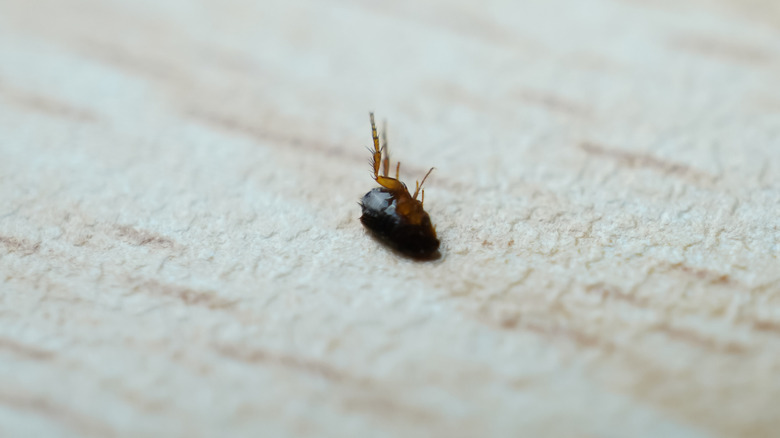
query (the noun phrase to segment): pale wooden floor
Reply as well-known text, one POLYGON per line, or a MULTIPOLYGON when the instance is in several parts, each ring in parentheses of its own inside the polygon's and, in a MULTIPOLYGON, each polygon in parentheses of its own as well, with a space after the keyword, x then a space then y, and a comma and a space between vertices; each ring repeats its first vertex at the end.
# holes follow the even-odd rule
POLYGON ((621 437, 775 436, 780 428, 780 87, 780 7, 775 1, 703 1, 538 0, 521 2, 380 1, 189 1, 5 0, 0 9, 0 436, 556 436, 621 437), (437 167, 427 184, 426 203, 443 241, 443 258, 429 264, 400 259, 364 234, 356 201, 374 185, 368 174, 369 109, 389 120, 391 149, 408 183, 437 167))

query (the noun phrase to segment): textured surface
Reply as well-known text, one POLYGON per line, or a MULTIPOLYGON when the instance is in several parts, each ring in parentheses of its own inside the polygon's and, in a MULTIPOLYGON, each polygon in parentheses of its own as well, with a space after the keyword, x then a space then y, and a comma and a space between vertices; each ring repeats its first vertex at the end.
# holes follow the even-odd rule
POLYGON ((780 426, 780 208, 780 9, 776 1, 695 1, 541 0, 521 2, 385 1, 192 1, 2 0, 0 12, 0 436, 404 436, 559 436, 620 437, 775 436, 780 426), (369 238, 359 224, 357 200, 372 187, 364 146, 370 144, 367 110, 389 120, 391 150, 407 183, 438 167, 427 183, 426 205, 442 239, 443 259, 427 264, 400 259, 369 238))

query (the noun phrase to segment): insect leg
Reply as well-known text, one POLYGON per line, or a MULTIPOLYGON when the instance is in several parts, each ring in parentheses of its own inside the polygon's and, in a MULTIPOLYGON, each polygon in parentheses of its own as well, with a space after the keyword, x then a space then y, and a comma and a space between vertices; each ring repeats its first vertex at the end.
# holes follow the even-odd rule
POLYGON ((379 140, 375 123, 374 116, 373 112, 369 112, 372 131, 372 135, 374 147, 373 157, 372 162, 374 173, 374 180, 379 176, 379 171, 382 153, 379 144, 379 140))
POLYGON ((382 143, 381 151, 384 153, 384 157, 382 163, 383 176, 387 177, 389 170, 389 152, 387 140, 387 124, 386 120, 383 120, 382 143))
POLYGON ((426 174, 423 179, 422 182, 416 184, 416 189, 413 196, 413 199, 416 199, 420 189, 429 175, 430 175, 434 168, 431 168, 426 174))

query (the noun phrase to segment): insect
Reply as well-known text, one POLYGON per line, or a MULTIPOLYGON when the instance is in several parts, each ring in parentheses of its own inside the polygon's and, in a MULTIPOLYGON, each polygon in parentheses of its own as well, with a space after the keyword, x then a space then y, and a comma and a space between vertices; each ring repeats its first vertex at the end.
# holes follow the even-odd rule
POLYGON ((437 258, 440 243, 428 214, 423 208, 424 196, 423 184, 434 168, 430 168, 421 182, 417 182, 414 194, 410 194, 405 184, 399 180, 400 162, 396 165, 395 179, 389 176, 389 156, 387 142, 386 123, 383 127, 381 148, 379 141, 373 113, 369 113, 374 147, 372 154, 373 179, 381 186, 370 190, 361 200, 362 214, 360 219, 364 226, 377 237, 402 254, 418 259, 430 259, 437 258), (417 201, 418 193, 422 198, 417 201), (382 168, 382 174, 380 175, 380 163, 382 168))

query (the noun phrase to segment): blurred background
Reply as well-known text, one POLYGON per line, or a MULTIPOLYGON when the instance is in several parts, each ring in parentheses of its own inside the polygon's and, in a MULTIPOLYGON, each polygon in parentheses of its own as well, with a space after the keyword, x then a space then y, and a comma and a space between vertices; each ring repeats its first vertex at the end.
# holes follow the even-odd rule
POLYGON ((1 436, 519 436, 774 436, 780 425, 776 407, 780 399, 780 229, 780 3, 770 0, 695 0, 359 1, 1 0, 0 7, 0 413, 1 436), (359 198, 374 186, 369 168, 369 110, 388 123, 391 159, 401 161, 401 179, 409 185, 436 166, 426 185, 426 205, 442 241, 442 259, 426 264, 400 258, 367 236, 359 223, 359 198))

